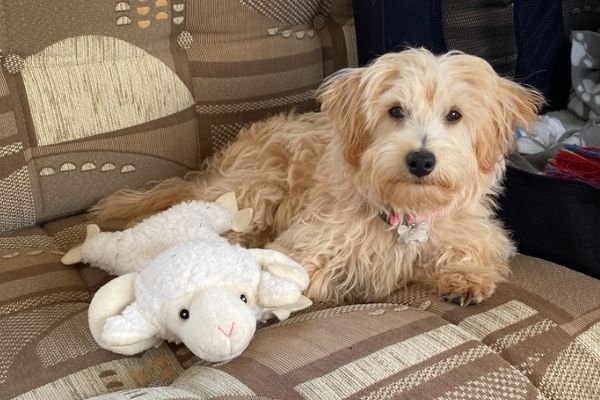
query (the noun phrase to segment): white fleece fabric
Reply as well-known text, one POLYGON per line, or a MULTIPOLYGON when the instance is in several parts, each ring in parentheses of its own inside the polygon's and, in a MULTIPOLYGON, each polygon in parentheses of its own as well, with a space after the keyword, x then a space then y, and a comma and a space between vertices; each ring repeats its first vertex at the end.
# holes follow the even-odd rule
POLYGON ((150 263, 159 253, 175 245, 189 240, 214 238, 231 229, 232 225, 232 216, 229 210, 215 203, 196 200, 178 204, 158 214, 153 215, 131 228, 116 232, 102 232, 86 240, 81 247, 81 256, 83 261, 94 266, 98 266, 112 274, 119 275, 140 270, 150 263))
POLYGON ((261 266, 247 249, 229 244, 224 238, 218 236, 208 239, 191 241, 171 248, 157 256, 149 265, 137 274, 135 285, 136 301, 145 315, 157 318, 164 304, 172 300, 187 296, 191 293, 214 287, 224 286, 235 287, 242 293, 256 298, 261 277, 261 266))

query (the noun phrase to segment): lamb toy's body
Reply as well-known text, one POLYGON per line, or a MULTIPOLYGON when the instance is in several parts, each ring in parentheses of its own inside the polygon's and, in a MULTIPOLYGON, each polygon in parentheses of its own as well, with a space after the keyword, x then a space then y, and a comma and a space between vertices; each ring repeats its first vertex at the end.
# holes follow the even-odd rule
POLYGON ((88 314, 92 335, 101 347, 121 354, 134 354, 160 344, 164 339, 178 343, 182 342, 196 355, 209 361, 226 361, 239 355, 248 345, 256 329, 256 321, 274 317, 286 319, 291 312, 308 307, 312 302, 302 295, 308 284, 308 276, 304 268, 282 254, 271 250, 247 249, 229 244, 220 234, 230 229, 239 230, 248 225, 251 215, 249 210, 238 211, 234 196, 229 194, 212 203, 195 201, 180 204, 147 219, 133 227, 119 232, 100 232, 96 225, 87 225, 88 236, 83 244, 67 253, 63 258, 63 263, 70 264, 83 261, 120 276, 112 280, 98 291, 91 302, 88 314))
POLYGON ((138 271, 147 265, 161 252, 173 246, 190 240, 216 238, 233 228, 234 222, 232 212, 225 206, 220 204, 201 201, 191 201, 176 205, 161 213, 153 215, 127 230, 114 232, 99 232, 89 237, 80 248, 82 261, 99 267, 112 274, 119 275, 130 272, 138 271))

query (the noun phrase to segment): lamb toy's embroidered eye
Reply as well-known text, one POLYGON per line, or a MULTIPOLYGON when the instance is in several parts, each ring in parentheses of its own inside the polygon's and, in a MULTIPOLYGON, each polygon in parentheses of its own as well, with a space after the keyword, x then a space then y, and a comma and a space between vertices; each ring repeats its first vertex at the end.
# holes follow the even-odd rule
POLYGON ((245 303, 247 303, 247 299, 245 295, 243 294, 241 295, 240 296, 240 300, 245 303))
POLYGON ((186 309, 181 309, 179 313, 179 317, 183 320, 185 320, 189 319, 190 315, 189 311, 186 309))

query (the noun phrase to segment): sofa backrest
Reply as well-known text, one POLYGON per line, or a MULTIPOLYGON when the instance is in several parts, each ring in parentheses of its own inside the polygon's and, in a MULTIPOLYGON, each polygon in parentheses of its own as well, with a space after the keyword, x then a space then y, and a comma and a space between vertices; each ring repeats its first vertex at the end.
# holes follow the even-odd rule
POLYGON ((0 229, 1 233, 86 209, 100 198, 119 188, 143 186, 151 181, 184 174, 235 137, 241 127, 272 114, 296 108, 299 112, 315 109, 313 91, 328 73, 356 62, 351 0, 192 0, 114 1, 38 0, 34 1, 0 0, 0 229))

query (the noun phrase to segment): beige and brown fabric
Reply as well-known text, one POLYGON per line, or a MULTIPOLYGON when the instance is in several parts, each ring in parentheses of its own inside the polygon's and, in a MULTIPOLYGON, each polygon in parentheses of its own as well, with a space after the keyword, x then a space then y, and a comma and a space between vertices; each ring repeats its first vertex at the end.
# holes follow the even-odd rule
POLYGON ((87 208, 103 195, 122 187, 141 186, 152 180, 182 174, 198 165, 198 130, 186 56, 174 39, 184 30, 177 11, 179 1, 70 1, 38 0, 34 1, 0 0, 0 48, 2 52, 2 70, 0 76, 0 231, 7 231, 87 208))
POLYGON ((211 367, 198 365, 186 370, 171 387, 191 392, 202 398, 245 398, 249 396, 284 399, 553 399, 600 399, 600 281, 549 263, 519 255, 512 263, 513 278, 510 283, 502 283, 493 297, 477 306, 462 308, 439 301, 436 296, 421 296, 419 287, 398 293, 397 298, 407 299, 407 305, 391 304, 356 305, 318 311, 298 316, 279 324, 262 329, 242 356, 227 364, 211 367))
POLYGON ((167 346, 152 350, 138 357, 127 358, 104 351, 97 346, 90 334, 87 322, 87 308, 95 290, 109 279, 106 274, 95 268, 84 267, 76 268, 63 266, 59 260, 64 251, 81 241, 88 221, 84 215, 0 236, 0 399, 80 399, 117 390, 159 383, 168 384, 183 371, 182 358, 167 346))
POLYGON ((355 61, 355 43, 350 0, 313 0, 293 1, 249 0, 134 0, 110 1, 0 0, 0 232, 9 231, 86 209, 104 195, 122 187, 136 187, 197 168, 201 159, 222 147, 234 137, 241 127, 272 114, 295 108, 298 112, 316 109, 312 93, 326 75, 355 61))
POLYGON ((227 364, 213 365, 202 363, 181 345, 166 344, 137 356, 126 357, 104 351, 94 343, 87 325, 87 306, 96 289, 110 278, 100 270, 86 266, 66 267, 58 262, 62 253, 82 240, 88 218, 83 215, 0 236, 0 399, 58 400, 81 399, 97 396, 104 400, 127 399, 265 399, 372 399, 391 398, 440 399, 478 399, 482 392, 492 399, 592 399, 600 397, 600 281, 544 261, 522 256, 513 259, 511 281, 500 285, 496 294, 478 306, 461 308, 441 301, 423 286, 413 285, 396 293, 386 304, 360 304, 334 308, 325 304, 317 304, 306 312, 281 323, 262 326, 247 350, 238 358, 227 364))
POLYGON ((189 61, 193 91, 197 104, 201 141, 211 145, 201 149, 203 157, 220 149, 235 137, 240 128, 271 115, 294 109, 298 112, 315 110, 314 92, 324 77, 339 68, 356 65, 356 48, 350 0, 203 0, 186 2, 187 28, 180 38, 185 44, 189 61))

